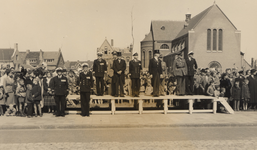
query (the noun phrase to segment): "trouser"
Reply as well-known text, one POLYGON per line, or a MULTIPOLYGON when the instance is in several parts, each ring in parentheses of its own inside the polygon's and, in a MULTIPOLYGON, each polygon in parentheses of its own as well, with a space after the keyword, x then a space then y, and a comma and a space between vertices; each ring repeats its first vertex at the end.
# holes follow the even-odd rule
POLYGON ((33 115, 33 111, 34 103, 27 103, 27 114, 28 116, 32 116, 33 115))
POLYGON ((138 78, 134 78, 130 79, 132 80, 132 96, 138 96, 139 95, 140 85, 140 79, 138 78))
POLYGON ((194 77, 192 76, 186 76, 186 84, 185 82, 186 88, 186 93, 189 94, 193 94, 194 92, 194 86, 193 88, 194 84, 194 77))
POLYGON ((103 77, 96 77, 96 83, 97 95, 103 95, 104 89, 104 82, 103 77))
POLYGON ((90 106, 89 104, 90 100, 90 92, 80 92, 81 102, 81 115, 84 116, 89 116, 90 106))
POLYGON ((119 86, 120 88, 120 96, 123 96, 124 94, 123 82, 121 76, 118 76, 117 79, 116 84, 116 88, 115 86, 116 90, 115 88, 116 92, 115 95, 118 95, 119 93, 118 89, 119 91, 119 86))
POLYGON ((65 110, 66 96, 64 95, 55 95, 54 99, 55 98, 57 112, 56 115, 65 115, 65 110))
POLYGON ((114 83, 114 77, 112 77, 111 86, 111 94, 113 97, 116 93, 115 94, 116 90, 116 83, 114 83))
POLYGON ((182 95, 180 94, 184 95, 185 93, 185 77, 183 76, 177 76, 177 88, 178 94, 179 94, 182 95))

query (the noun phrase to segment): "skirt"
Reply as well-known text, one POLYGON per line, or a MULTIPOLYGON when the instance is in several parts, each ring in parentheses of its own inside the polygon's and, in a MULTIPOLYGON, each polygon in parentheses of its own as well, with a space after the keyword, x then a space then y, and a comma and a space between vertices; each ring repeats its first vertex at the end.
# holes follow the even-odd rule
POLYGON ((44 106, 55 106, 56 105, 55 101, 54 96, 44 96, 44 106))
POLYGON ((5 103, 8 107, 11 103, 12 104, 15 105, 14 100, 14 93, 8 93, 8 96, 5 103))

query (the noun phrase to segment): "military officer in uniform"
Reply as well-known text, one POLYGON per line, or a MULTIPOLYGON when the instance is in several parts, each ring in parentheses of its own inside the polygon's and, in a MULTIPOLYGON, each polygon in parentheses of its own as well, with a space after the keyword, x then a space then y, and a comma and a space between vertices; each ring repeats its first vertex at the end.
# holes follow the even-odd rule
POLYGON ((93 67, 93 73, 95 74, 96 80, 96 84, 97 96, 103 96, 104 92, 104 76, 106 72, 107 74, 107 67, 106 62, 103 58, 102 60, 102 53, 98 53, 97 56, 98 54, 98 59, 94 60, 93 67))
POLYGON ((81 116, 85 117, 85 116, 89 117, 89 113, 90 107, 89 103, 90 101, 90 93, 93 87, 93 79, 92 72, 89 71, 89 65, 87 63, 83 63, 85 64, 82 64, 83 71, 79 74, 79 76, 77 84, 79 85, 80 89, 81 108, 81 116))
POLYGON ((187 67, 187 71, 188 73, 186 77, 186 93, 190 95, 193 95, 194 91, 194 77, 195 71, 198 67, 197 66, 196 60, 193 58, 193 54, 194 54, 191 50, 188 54, 188 58, 186 59, 187 67))
POLYGON ((119 93, 119 87, 120 89, 120 96, 123 97, 124 97, 124 89, 123 87, 125 83, 125 76, 126 64, 125 59, 124 61, 121 57, 121 52, 117 52, 117 57, 119 58, 113 61, 114 78, 114 82, 116 86, 115 87, 115 97, 118 97, 119 93))
POLYGON ((56 104, 57 114, 56 112, 56 117, 60 116, 64 117, 65 115, 65 110, 66 96, 67 96, 69 92, 68 91, 68 82, 67 78, 62 75, 62 70, 63 69, 59 68, 55 71, 57 72, 57 76, 56 76, 51 79, 50 86, 51 89, 54 94, 54 96, 56 104))
POLYGON ((185 95, 185 89, 186 87, 185 82, 185 78, 187 74, 187 66, 186 62, 184 58, 182 58, 182 52, 181 52, 177 54, 177 59, 175 59, 173 64, 174 72, 175 77, 176 75, 177 81, 177 89, 178 95, 185 95))
POLYGON ((151 82, 153 87, 153 95, 154 97, 158 97, 159 96, 159 92, 160 78, 162 78, 163 75, 162 74, 161 60, 159 58, 160 55, 159 50, 154 50, 154 58, 150 59, 149 66, 149 73, 151 78, 152 78, 151 82))
POLYGON ((139 97, 140 83, 140 73, 142 69, 141 61, 138 60, 138 53, 136 53, 133 55, 134 59, 129 62, 129 71, 130 77, 132 81, 132 96, 135 97, 139 97))

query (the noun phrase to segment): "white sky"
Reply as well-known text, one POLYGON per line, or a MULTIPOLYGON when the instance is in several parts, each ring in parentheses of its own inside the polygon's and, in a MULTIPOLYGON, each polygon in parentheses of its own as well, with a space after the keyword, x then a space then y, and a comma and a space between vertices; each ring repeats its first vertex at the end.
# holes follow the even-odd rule
MULTIPOLYGON (((0 29, 0 48, 13 48, 15 43, 19 43, 19 50, 24 51, 28 49, 35 51, 41 49, 44 51, 56 51, 61 47, 65 61, 68 60, 92 60, 96 58, 96 53, 97 47, 100 47, 106 37, 110 43, 110 39, 114 39, 114 46, 124 48, 128 46, 132 43, 131 28, 131 13, 133 10, 134 37, 135 39, 134 52, 140 52, 140 42, 150 30, 150 24, 151 20, 185 20, 185 14, 189 10, 193 17, 213 4, 214 0, 0 0, 0 16, 1 20, 0 29)), ((245 52, 245 58, 249 63, 252 56, 256 58, 255 43, 257 32, 256 28, 257 24, 256 15, 257 1, 251 0, 216 0, 216 4, 220 7, 241 33, 241 51, 245 52)))

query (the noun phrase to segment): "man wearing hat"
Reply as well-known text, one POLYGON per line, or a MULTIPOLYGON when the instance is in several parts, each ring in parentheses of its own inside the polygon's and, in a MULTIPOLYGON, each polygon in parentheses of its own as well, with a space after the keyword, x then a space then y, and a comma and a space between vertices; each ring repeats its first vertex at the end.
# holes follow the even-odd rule
POLYGON ((256 93, 257 87, 257 82, 255 78, 256 72, 256 70, 255 69, 251 69, 251 75, 247 78, 249 81, 248 85, 249 87, 250 95, 249 108, 255 109, 254 108, 254 106, 256 110, 257 98, 257 91, 256 93))
POLYGON ((134 59, 129 62, 129 71, 130 77, 132 81, 132 96, 135 97, 139 97, 140 83, 140 75, 142 68, 141 61, 138 60, 138 53, 134 53, 136 54, 133 54, 134 59))
POLYGON ((126 64, 125 59, 124 61, 121 57, 121 52, 117 52, 117 57, 119 58, 113 61, 114 78, 114 82, 116 86, 114 87, 116 88, 115 91, 115 97, 118 97, 119 93, 118 89, 119 89, 120 86, 120 96, 123 97, 124 97, 124 91, 123 87, 125 83, 125 76, 126 64))
POLYGON ((187 67, 187 71, 188 73, 186 77, 186 93, 190 95, 192 95, 194 92, 194 87, 193 89, 194 83, 194 75, 195 71, 198 67, 196 61, 193 57, 194 54, 191 50, 188 54, 188 58, 186 59, 187 67))
POLYGON ((110 87, 108 89, 108 94, 112 95, 113 97, 115 94, 115 89, 114 76, 113 63, 115 59, 116 61, 117 57, 117 52, 115 51, 112 52, 113 58, 107 60, 107 68, 106 81, 109 81, 110 83, 110 87))
POLYGON ((79 85, 80 89, 81 108, 81 116, 85 117, 85 116, 89 117, 89 113, 90 107, 89 103, 90 101, 90 93, 93 87, 93 79, 92 72, 87 68, 89 67, 87 63, 83 63, 85 64, 82 64, 83 71, 80 73, 77 84, 79 85))
POLYGON ((57 74, 58 75, 52 78, 50 83, 50 87, 52 91, 53 94, 54 92, 54 96, 56 104, 57 114, 56 112, 56 117, 60 116, 64 117, 65 115, 66 96, 68 95, 68 79, 64 76, 62 74, 62 68, 57 68, 56 70, 57 74))
POLYGON ((96 84, 97 96, 103 96, 104 92, 104 76, 106 72, 107 74, 107 67, 106 62, 103 58, 102 60, 102 53, 97 53, 98 57, 98 59, 94 60, 93 67, 93 73, 95 74, 96 80, 96 84))
POLYGON ((175 59, 173 64, 174 72, 175 77, 176 75, 177 81, 177 89, 178 95, 185 95, 185 89, 186 87, 185 82, 185 78, 187 75, 187 65, 185 60, 182 56, 182 52, 181 52, 177 54, 177 59, 175 59))
POLYGON ((149 64, 149 72, 151 79, 152 77, 151 83, 153 87, 153 95, 154 97, 158 97, 159 95, 159 90, 160 80, 160 76, 162 76, 162 72, 161 61, 159 58, 160 55, 159 50, 154 50, 154 58, 150 59, 149 64))

